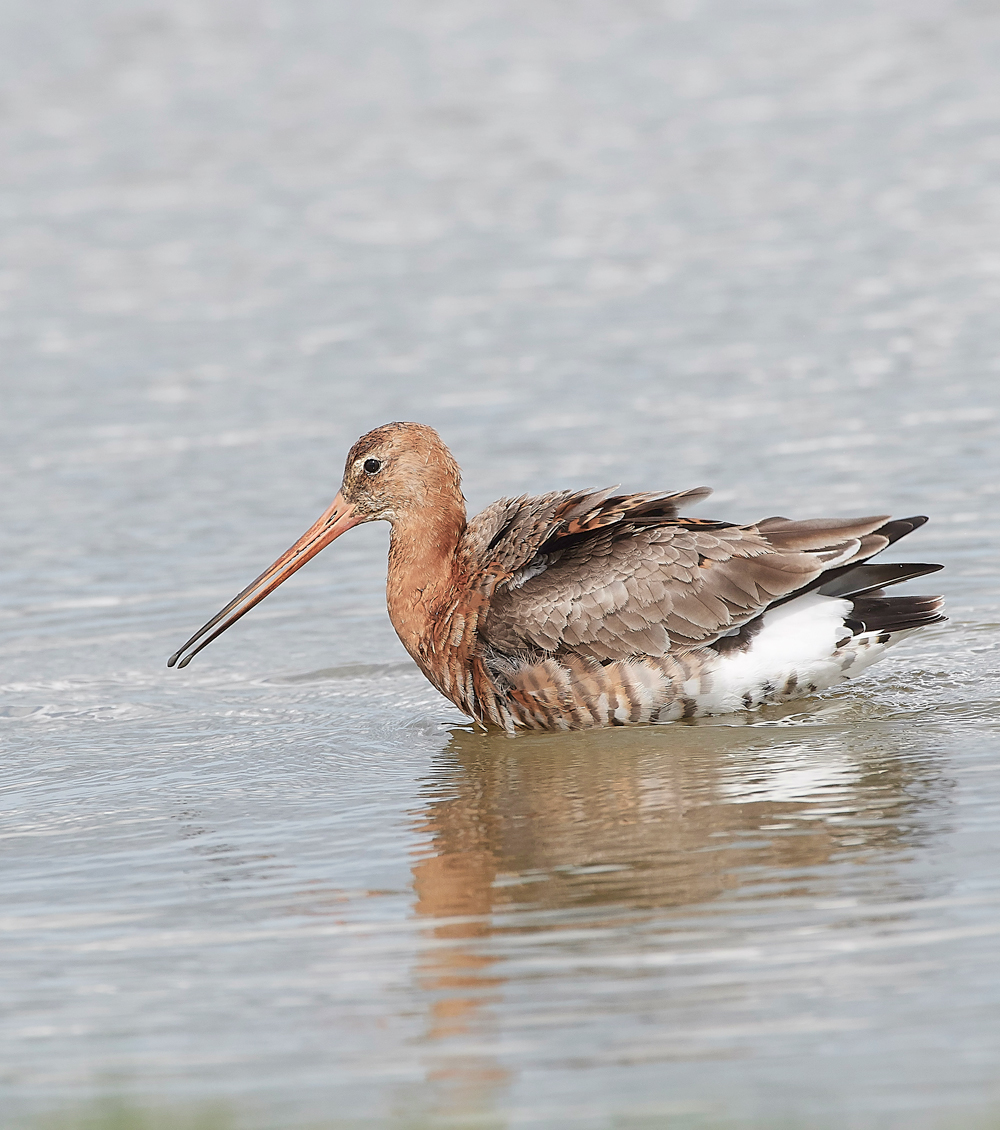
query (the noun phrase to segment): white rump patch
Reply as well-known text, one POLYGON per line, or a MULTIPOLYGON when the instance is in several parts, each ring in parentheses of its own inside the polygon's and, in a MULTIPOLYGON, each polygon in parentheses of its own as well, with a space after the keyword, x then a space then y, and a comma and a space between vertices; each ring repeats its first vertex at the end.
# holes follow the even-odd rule
POLYGON ((763 625, 746 651, 721 656, 713 671, 714 681, 711 691, 698 697, 699 712, 718 714, 753 708, 764 702, 778 702, 801 697, 827 688, 858 673, 881 656, 890 642, 894 642, 902 633, 896 633, 891 641, 877 642, 879 633, 865 633, 853 638, 843 624, 853 607, 850 600, 809 593, 764 614, 763 625))

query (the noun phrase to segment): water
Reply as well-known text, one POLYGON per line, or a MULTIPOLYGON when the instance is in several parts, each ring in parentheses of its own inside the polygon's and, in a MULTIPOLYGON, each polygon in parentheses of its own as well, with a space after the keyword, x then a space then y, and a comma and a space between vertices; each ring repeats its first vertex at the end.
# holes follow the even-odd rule
POLYGON ((1000 922, 998 700, 1000 165, 1000 9, 985 0, 517 2, 57 1, 0 8, 0 256, 3 508, 0 625, 3 839, 0 1076, 4 1127, 212 1124, 251 1130, 344 1126, 979 1128, 1000 1112, 1000 922), (929 513, 934 520, 895 550, 896 559, 944 561, 947 571, 914 587, 948 594, 951 622, 907 642, 864 678, 826 697, 744 718, 567 736, 479 736, 420 678, 390 630, 383 607, 385 528, 353 530, 180 673, 165 670, 166 655, 301 533, 332 499, 352 439, 391 418, 436 425, 463 465, 473 510, 501 494, 620 482, 628 489, 717 487, 698 513, 737 521, 781 514, 929 513))

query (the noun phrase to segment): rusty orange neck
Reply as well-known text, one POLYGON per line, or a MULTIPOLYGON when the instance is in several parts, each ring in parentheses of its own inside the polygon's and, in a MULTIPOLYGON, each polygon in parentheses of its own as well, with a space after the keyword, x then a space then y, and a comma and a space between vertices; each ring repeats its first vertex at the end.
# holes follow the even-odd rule
POLYGON ((464 504, 459 498, 441 498, 408 511, 393 521, 388 560, 387 599, 389 615, 394 628, 407 650, 423 667, 420 642, 428 639, 443 609, 458 596, 458 572, 457 551, 466 523, 464 504))

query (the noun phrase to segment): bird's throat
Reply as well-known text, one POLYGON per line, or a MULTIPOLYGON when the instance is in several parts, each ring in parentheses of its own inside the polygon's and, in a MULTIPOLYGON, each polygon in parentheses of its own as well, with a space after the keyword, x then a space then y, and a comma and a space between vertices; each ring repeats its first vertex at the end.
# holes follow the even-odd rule
POLYGON ((466 524, 464 508, 423 507, 393 522, 388 559, 387 602, 390 619, 397 634, 411 656, 420 663, 438 620, 458 594, 457 551, 466 524))

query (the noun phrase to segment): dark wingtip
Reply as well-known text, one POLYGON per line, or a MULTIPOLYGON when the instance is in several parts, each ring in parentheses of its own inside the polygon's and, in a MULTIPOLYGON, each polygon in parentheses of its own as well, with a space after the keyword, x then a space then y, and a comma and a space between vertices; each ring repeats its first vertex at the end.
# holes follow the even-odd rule
POLYGON ((190 662, 194 655, 188 655, 177 665, 178 669, 182 669, 186 667, 190 662))
POLYGON ((888 538, 889 544, 893 544, 914 530, 921 527, 930 519, 925 515, 917 515, 895 519, 891 519, 873 532, 888 538))
POLYGON ((177 662, 177 661, 181 652, 177 652, 168 658, 166 665, 169 668, 173 668, 177 662))

